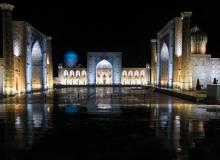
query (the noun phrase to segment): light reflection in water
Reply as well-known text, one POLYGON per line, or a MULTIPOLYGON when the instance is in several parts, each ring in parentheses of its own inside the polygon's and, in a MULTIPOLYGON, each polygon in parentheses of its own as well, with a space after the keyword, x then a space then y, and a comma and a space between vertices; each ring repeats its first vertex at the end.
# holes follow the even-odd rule
MULTIPOLYGON (((206 124, 211 119, 220 119, 220 110, 219 106, 209 107, 211 106, 197 106, 196 104, 180 103, 183 101, 170 97, 168 98, 164 95, 158 95, 157 93, 149 92, 147 97, 143 97, 141 90, 131 90, 128 88, 120 88, 104 87, 92 88, 94 87, 84 88, 76 87, 78 88, 69 88, 57 90, 55 92, 56 96, 53 100, 54 104, 46 104, 42 103, 32 104, 29 103, 25 104, 0 104, 0 131, 1 139, 5 140, 0 142, 0 146, 11 150, 24 148, 33 144, 40 136, 42 134, 55 125, 52 120, 55 118, 54 109, 55 108, 63 103, 65 107, 69 104, 78 104, 87 108, 87 114, 99 114, 99 115, 105 112, 98 112, 101 110, 109 110, 110 113, 126 116, 128 107, 130 112, 137 111, 144 107, 144 118, 143 114, 138 112, 138 114, 133 122, 138 124, 138 119, 145 119, 147 122, 145 127, 151 128, 154 132, 154 136, 161 140, 166 149, 175 151, 180 156, 183 154, 188 156, 188 150, 192 148, 196 148, 198 140, 204 140, 206 136, 206 124)), ((65 111, 76 111, 78 106, 71 106, 65 111)), ((124 121, 124 125, 128 125, 129 122, 124 121)), ((56 110, 58 113, 60 110, 56 110)))
POLYGON ((99 104, 97 105, 98 109, 111 109, 112 108, 110 104, 99 104))
POLYGON ((51 115, 47 112, 46 108, 50 108, 51 111, 51 105, 45 104, 4 104, 0 105, 0 121, 3 121, 3 123, 0 123, 2 130, 0 131, 3 135, 2 139, 4 139, 4 141, 2 145, 0 141, 0 146, 4 146, 4 150, 24 149, 26 147, 33 144, 34 141, 38 139, 43 131, 47 130, 48 128, 51 124, 51 115))

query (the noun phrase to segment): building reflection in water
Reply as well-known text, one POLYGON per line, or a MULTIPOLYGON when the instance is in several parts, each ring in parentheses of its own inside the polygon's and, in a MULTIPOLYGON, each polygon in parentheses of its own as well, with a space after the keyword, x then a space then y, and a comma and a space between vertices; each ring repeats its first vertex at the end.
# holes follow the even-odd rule
POLYGON ((121 112, 120 107, 120 97, 119 99, 120 93, 120 89, 117 87, 97 87, 95 88, 91 87, 89 88, 87 93, 89 98, 85 105, 89 114, 105 114, 103 113, 112 114, 116 114, 120 115, 121 112), (119 98, 116 98, 117 97, 119 98))
MULTIPOLYGON (((136 118, 144 118, 147 122, 148 127, 154 131, 156 137, 161 140, 165 148, 171 151, 175 151, 177 155, 177 159, 181 159, 187 157, 189 149, 197 148, 197 145, 206 138, 207 122, 211 119, 220 119, 220 110, 219 106, 205 106, 193 104, 182 104, 175 103, 169 98, 162 104, 156 104, 149 101, 143 100, 143 95, 141 90, 132 90, 128 88, 100 87, 95 88, 95 87, 80 87, 76 88, 65 88, 54 91, 56 96, 52 99, 53 103, 49 104, 40 103, 6 104, 0 104, 0 148, 6 151, 25 148, 32 145, 43 133, 54 126, 53 118, 57 115, 53 113, 61 110, 54 110, 58 106, 64 104, 63 106, 70 104, 76 104, 86 107, 87 114, 98 114, 109 113, 121 116, 128 106, 130 111, 145 107, 146 113, 138 115, 136 118)), ((71 109, 75 109, 72 105, 71 109)))
POLYGON ((164 145, 169 150, 174 150, 177 154, 177 158, 183 158, 188 155, 187 150, 192 149, 197 147, 197 142, 204 141, 206 135, 205 128, 205 123, 211 119, 220 119, 220 109, 214 111, 215 114, 211 113, 206 107, 210 107, 208 106, 200 107, 196 105, 190 104, 165 104, 161 105, 157 104, 153 105, 152 103, 151 108, 151 112, 150 127, 155 129, 155 134, 158 138, 162 140, 164 145))
POLYGON ((42 133, 51 127, 52 123, 52 117, 51 112, 53 108, 51 104, 3 104, 1 105, 0 106, 0 117, 1 139, 4 140, 0 142, 0 146, 2 150, 3 149, 8 152, 8 151, 16 149, 23 149, 31 145, 34 141, 38 139, 42 133))

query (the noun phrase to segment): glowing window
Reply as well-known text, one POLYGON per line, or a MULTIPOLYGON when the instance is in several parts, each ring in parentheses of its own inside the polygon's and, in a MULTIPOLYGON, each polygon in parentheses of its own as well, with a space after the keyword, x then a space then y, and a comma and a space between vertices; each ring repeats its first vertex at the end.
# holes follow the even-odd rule
POLYGON ((80 75, 80 71, 78 69, 76 72, 76 77, 79 77, 80 75))
POLYGON ((134 76, 139 76, 139 72, 137 70, 134 72, 134 76))
POLYGON ((72 69, 70 72, 70 76, 74 76, 74 71, 72 69))
POLYGON ((128 74, 128 76, 133 76, 133 72, 131 71, 129 71, 128 74))
POLYGON ((66 69, 64 72, 64 76, 67 77, 68 75, 68 71, 66 69))
POLYGON ((86 71, 84 69, 82 72, 82 76, 86 76, 86 71))
POLYGON ((126 77, 127 76, 127 72, 125 70, 122 72, 122 76, 126 77))
POLYGON ((145 76, 145 73, 143 69, 140 73, 140 76, 145 76))

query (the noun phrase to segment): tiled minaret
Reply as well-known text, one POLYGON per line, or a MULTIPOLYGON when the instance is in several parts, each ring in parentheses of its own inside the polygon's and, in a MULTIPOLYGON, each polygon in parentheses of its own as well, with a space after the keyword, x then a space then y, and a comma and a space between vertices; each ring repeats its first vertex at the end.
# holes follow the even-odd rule
POLYGON ((156 84, 156 73, 157 59, 157 52, 156 50, 157 46, 156 44, 157 40, 155 39, 151 39, 151 84, 154 85, 156 84))
POLYGON ((4 71, 3 90, 3 94, 6 95, 12 95, 16 94, 14 71, 14 63, 13 44, 13 31, 12 12, 14 8, 14 6, 10 4, 4 3, 0 3, 0 7, 2 11, 3 37, 3 49, 4 67, 4 71))
POLYGON ((192 12, 183 12, 181 13, 182 19, 182 57, 181 80, 181 89, 189 90, 192 89, 192 74, 191 49, 191 41, 190 24, 190 18, 192 14, 192 12))
POLYGON ((49 89, 53 88, 53 71, 52 56, 52 44, 51 40, 52 42, 52 37, 48 37, 47 40, 47 56, 48 54, 47 59, 47 81, 48 87, 49 89))

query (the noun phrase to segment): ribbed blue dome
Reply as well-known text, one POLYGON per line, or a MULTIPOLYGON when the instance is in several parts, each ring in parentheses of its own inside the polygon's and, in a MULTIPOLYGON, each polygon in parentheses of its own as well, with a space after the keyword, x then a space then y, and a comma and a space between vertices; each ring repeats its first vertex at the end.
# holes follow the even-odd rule
POLYGON ((78 60, 78 56, 76 52, 73 51, 69 51, 65 53, 64 57, 64 61, 65 67, 73 67, 77 64, 78 60))
POLYGON ((207 38, 208 40, 206 33, 201 30, 201 29, 196 26, 194 26, 191 30, 191 40, 193 40, 195 42, 203 42, 201 41, 206 42, 207 42, 207 38))

